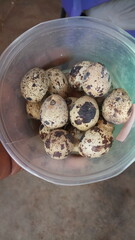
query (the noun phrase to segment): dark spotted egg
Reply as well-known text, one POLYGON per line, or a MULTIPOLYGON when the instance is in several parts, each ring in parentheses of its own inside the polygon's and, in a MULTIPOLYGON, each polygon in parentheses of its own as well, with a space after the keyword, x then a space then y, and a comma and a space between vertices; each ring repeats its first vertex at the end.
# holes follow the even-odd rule
POLYGON ((72 136, 66 130, 60 129, 55 129, 57 130, 53 130, 45 137, 44 142, 44 147, 47 154, 52 158, 57 159, 59 160, 64 159, 70 154, 72 150, 74 145, 73 144, 74 140, 72 136))
POLYGON ((87 96, 83 96, 78 99, 70 110, 70 120, 72 125, 78 129, 82 131, 84 131, 88 130, 88 129, 96 124, 98 120, 99 116, 99 110, 96 100, 91 97, 87 96))
POLYGON ((86 70, 84 73, 83 79, 82 82, 82 87, 85 93, 90 96, 97 97, 101 97, 105 95, 109 90, 111 86, 110 74, 109 73, 104 65, 100 63, 92 63, 86 70))
POLYGON ((47 98, 45 100, 41 107, 40 114, 41 123, 45 126, 46 126, 50 129, 54 129, 62 127, 67 123, 68 119, 68 112, 67 105, 64 99, 60 96, 56 94, 52 94, 47 98))

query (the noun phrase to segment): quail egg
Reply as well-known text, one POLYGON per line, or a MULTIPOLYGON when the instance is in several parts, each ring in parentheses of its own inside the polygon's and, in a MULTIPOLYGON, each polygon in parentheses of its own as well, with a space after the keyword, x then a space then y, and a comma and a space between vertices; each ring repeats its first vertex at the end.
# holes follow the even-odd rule
POLYGON ((62 71, 56 68, 51 68, 47 70, 46 73, 49 80, 49 93, 52 94, 57 94, 63 97, 64 99, 67 95, 68 91, 68 82, 66 77, 62 71))
POLYGON ((91 62, 87 61, 83 61, 81 62, 80 62, 74 65, 69 75, 69 82, 71 86, 78 89, 78 90, 82 90, 82 82, 84 74, 84 73, 91 64, 91 62))
POLYGON ((105 119, 109 122, 116 124, 120 124, 124 123, 128 120, 131 115, 132 109, 132 103, 130 97, 129 97, 127 92, 123 89, 121 88, 117 88, 119 89, 114 89, 107 97, 104 101, 102 107, 102 114, 105 119))
POLYGON ((82 82, 82 87, 85 93, 90 96, 97 97, 101 97, 105 95, 109 90, 111 86, 110 74, 109 73, 103 64, 99 63, 93 63, 88 67, 84 73, 83 79, 82 82))
POLYGON ((101 125, 101 121, 99 125, 98 124, 85 132, 84 136, 81 141, 79 145, 79 151, 80 155, 91 158, 96 158, 101 157, 101 156, 109 151, 112 145, 113 139, 112 128, 108 129, 102 125, 104 124, 103 121, 101 125))
POLYGON ((68 119, 68 110, 67 105, 64 99, 60 96, 56 94, 52 94, 47 98, 45 100, 41 107, 40 114, 41 123, 45 126, 46 126, 50 129, 54 129, 62 127, 67 123, 68 119))
POLYGON ((45 95, 47 91, 49 86, 49 82, 47 76, 46 78, 46 74, 44 70, 39 68, 34 68, 32 69, 26 73, 21 82, 21 86, 20 84, 22 96, 28 101, 33 102, 40 102, 45 95))
POLYGON ((72 135, 69 134, 66 130, 60 129, 55 129, 57 130, 53 130, 45 137, 44 142, 44 147, 47 154, 50 155, 51 158, 58 159, 63 159, 67 157, 71 152, 73 148, 73 140, 72 135))
POLYGON ((40 120, 40 114, 41 102, 27 102, 26 105, 26 110, 28 114, 30 117, 35 119, 40 120))
POLYGON ((86 131, 87 130, 96 124, 98 120, 99 116, 99 109, 97 104, 95 100, 95 99, 92 98, 88 96, 85 96, 81 97, 75 102, 73 106, 70 110, 70 120, 72 125, 78 129, 82 131, 86 131))
POLYGON ((71 108, 72 108, 75 102, 78 98, 74 97, 68 97, 66 100, 67 106, 69 111, 71 108))
POLYGON ((50 129, 46 126, 45 127, 42 123, 39 128, 39 135, 43 141, 44 141, 44 140, 48 133, 49 134, 50 133, 50 129))

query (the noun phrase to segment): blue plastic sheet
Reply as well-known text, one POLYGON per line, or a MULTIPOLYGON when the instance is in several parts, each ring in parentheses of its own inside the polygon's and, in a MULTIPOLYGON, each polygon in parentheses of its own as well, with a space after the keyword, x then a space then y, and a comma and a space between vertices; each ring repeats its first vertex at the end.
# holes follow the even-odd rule
POLYGON ((79 16, 83 11, 96 6, 105 2, 111 1, 109 0, 62 0, 62 6, 65 10, 70 18, 70 16, 79 16))
MULTIPOLYGON (((91 9, 89 8, 95 7, 106 2, 108 2, 111 0, 61 0, 62 2, 62 7, 66 12, 68 16, 68 17, 79 16, 80 16, 83 11, 86 10, 91 9)), ((135 37, 135 30, 125 30, 134 37, 135 37)))

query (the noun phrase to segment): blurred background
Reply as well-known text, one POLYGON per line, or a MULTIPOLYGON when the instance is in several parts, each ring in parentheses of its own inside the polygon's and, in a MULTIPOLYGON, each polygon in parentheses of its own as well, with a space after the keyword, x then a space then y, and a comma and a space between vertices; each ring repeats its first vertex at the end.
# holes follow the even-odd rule
MULTIPOLYGON (((72 187, 57 186, 39 179, 22 170, 17 174, 0 181, 0 240, 72 240, 121 240, 126 239, 135 240, 135 180, 134 176, 135 170, 135 163, 122 174, 112 179, 99 183, 88 185, 72 187)), ((28 29, 41 22, 59 18, 61 13, 61 4, 60 0, 0 0, 0 55, 4 50, 15 38, 28 29)))

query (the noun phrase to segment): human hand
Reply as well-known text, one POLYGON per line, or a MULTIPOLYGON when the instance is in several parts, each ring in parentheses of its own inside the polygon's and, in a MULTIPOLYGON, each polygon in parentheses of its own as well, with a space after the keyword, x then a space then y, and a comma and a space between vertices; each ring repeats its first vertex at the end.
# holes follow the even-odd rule
POLYGON ((16 164, 8 154, 1 143, 0 144, 0 179, 2 179, 10 175, 12 175, 18 172, 19 170, 20 172, 21 167, 16 164))

